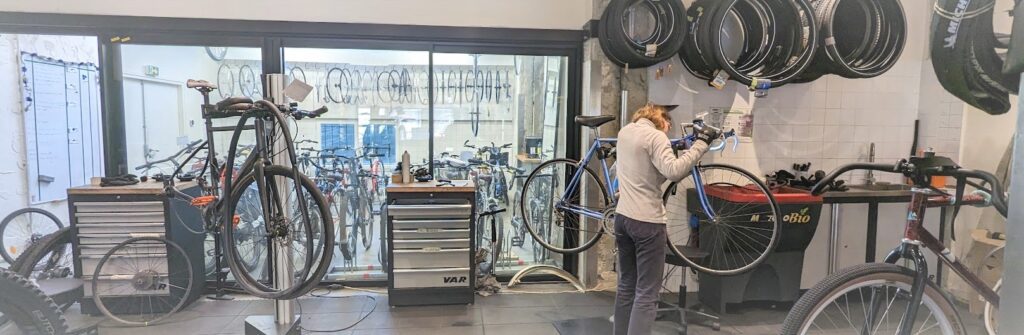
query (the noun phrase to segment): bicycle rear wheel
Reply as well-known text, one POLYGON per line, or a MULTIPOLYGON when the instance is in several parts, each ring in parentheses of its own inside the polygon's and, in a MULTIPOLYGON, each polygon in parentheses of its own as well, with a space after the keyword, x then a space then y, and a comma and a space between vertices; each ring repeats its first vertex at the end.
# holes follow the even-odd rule
POLYGON ((766 185, 751 173, 733 166, 709 164, 696 167, 699 173, 669 186, 666 190, 663 199, 668 217, 668 239, 670 251, 701 272, 719 275, 736 275, 753 269, 762 263, 775 248, 780 237, 780 222, 778 205, 766 185), (697 183, 702 186, 698 190, 697 183))
POLYGON ((0 222, 0 256, 8 265, 13 263, 18 256, 43 237, 53 233, 64 227, 59 218, 45 210, 37 208, 23 208, 11 213, 0 222))
POLYGON ((549 250, 561 253, 570 254, 578 253, 593 246, 604 232, 601 213, 610 205, 605 186, 591 169, 585 167, 580 179, 576 181, 572 193, 566 193, 567 183, 580 167, 578 162, 567 159, 553 159, 542 164, 532 172, 525 182, 523 191, 520 197, 520 209, 522 213, 530 213, 530 210, 538 209, 543 213, 548 213, 539 218, 528 215, 523 215, 524 223, 534 240, 549 250), (585 188, 593 190, 590 194, 600 194, 594 199, 583 199, 582 195, 585 188), (580 211, 595 212, 597 216, 579 214, 580 211), (536 206, 540 208, 532 208, 527 205, 536 206))
POLYGON ((94 304, 108 318, 127 325, 146 326, 156 324, 181 309, 193 293, 193 268, 191 262, 181 247, 167 239, 155 237, 140 237, 129 239, 117 245, 105 254, 97 264, 91 278, 91 293, 94 304))
MULTIPOLYGON (((874 263, 858 265, 841 271, 828 277, 801 297, 785 319, 780 333, 784 335, 807 334, 896 334, 909 304, 915 273, 910 269, 891 264, 874 263)), ((930 280, 927 285, 911 329, 913 334, 930 334, 953 335, 967 334, 953 305, 930 280)))
POLYGON ((73 254, 71 248, 72 232, 70 227, 61 229, 54 233, 45 236, 18 257, 11 265, 9 269, 21 276, 35 281, 57 278, 70 278, 73 274, 73 254))
POLYGON ((256 181, 256 171, 251 171, 239 179, 227 208, 227 213, 237 213, 233 220, 227 220, 223 226, 228 263, 238 284, 253 296, 269 299, 291 299, 305 294, 319 283, 329 269, 333 253, 324 251, 334 249, 334 230, 331 226, 330 211, 323 196, 313 181, 302 175, 296 182, 292 169, 281 166, 269 166, 264 168, 267 189, 263 190, 271 201, 273 207, 267 208, 277 217, 263 218, 265 204, 260 200, 258 213, 262 216, 250 222, 243 222, 244 217, 238 214, 238 208, 244 194, 256 181), (293 275, 288 285, 275 282, 269 266, 259 266, 254 270, 246 269, 243 252, 251 249, 242 247, 249 241, 262 244, 263 248, 256 248, 257 258, 271 264, 273 248, 290 246, 293 257, 293 275), (300 185, 307 203, 301 204, 292 195, 296 189, 296 184, 300 185), (309 221, 294 213, 301 213, 300 206, 308 206, 309 221), (285 223, 274 236, 271 232, 273 222, 285 223))

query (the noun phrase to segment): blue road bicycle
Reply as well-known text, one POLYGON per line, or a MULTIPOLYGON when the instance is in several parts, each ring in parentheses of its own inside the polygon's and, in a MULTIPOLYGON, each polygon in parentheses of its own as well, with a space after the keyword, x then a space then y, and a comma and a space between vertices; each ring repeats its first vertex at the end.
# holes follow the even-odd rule
MULTIPOLYGON (((668 216, 668 249, 699 271, 721 275, 735 275, 755 268, 773 251, 780 237, 779 208, 768 187, 756 176, 738 167, 728 165, 699 163, 683 181, 668 183, 663 196, 668 216)), ((597 137, 597 127, 614 120, 615 116, 579 116, 575 118, 577 124, 591 129, 595 134, 593 142, 581 161, 559 158, 544 162, 530 174, 525 183, 519 201, 521 213, 542 213, 546 215, 522 215, 526 228, 535 241, 551 251, 567 254, 579 253, 593 246, 606 231, 614 231, 610 224, 614 215, 618 184, 614 166, 616 138, 597 137), (600 177, 592 167, 591 162, 600 166, 600 177)), ((683 126, 684 137, 672 140, 673 148, 685 150, 693 144, 699 131, 707 126, 699 119, 683 126)), ((738 142, 732 130, 723 134, 720 141, 709 150, 722 151, 731 139, 734 150, 738 142)))

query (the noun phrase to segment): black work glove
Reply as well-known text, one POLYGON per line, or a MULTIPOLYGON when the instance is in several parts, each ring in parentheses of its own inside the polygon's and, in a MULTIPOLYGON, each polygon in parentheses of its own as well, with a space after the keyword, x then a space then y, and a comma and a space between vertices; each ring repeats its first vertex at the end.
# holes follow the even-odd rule
POLYGON ((711 145, 713 141, 721 137, 721 132, 715 128, 706 126, 698 130, 696 135, 696 139, 703 142, 708 145, 711 145))

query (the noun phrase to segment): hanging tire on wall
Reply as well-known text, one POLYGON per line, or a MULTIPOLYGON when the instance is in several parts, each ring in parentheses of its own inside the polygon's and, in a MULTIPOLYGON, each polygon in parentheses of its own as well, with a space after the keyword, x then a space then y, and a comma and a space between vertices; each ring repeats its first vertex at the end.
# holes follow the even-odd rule
POLYGON ((611 0, 602 15, 598 29, 602 49, 607 57, 614 63, 622 67, 635 68, 644 68, 664 61, 679 53, 684 44, 687 27, 685 17, 686 10, 681 1, 675 0, 611 0))
POLYGON ((795 81, 806 82, 814 80, 825 74, 834 74, 848 78, 871 78, 885 73, 896 63, 904 48, 906 40, 906 20, 902 6, 898 0, 812 0, 819 33, 819 46, 813 64, 795 81))

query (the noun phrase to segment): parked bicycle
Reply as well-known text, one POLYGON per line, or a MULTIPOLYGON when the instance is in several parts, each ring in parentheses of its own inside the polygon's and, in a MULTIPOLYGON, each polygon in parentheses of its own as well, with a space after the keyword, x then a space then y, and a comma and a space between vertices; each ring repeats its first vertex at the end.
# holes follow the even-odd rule
POLYGON ((962 168, 948 158, 927 153, 922 156, 901 160, 895 164, 858 163, 846 165, 833 172, 814 187, 812 194, 821 194, 831 182, 847 171, 866 170, 901 174, 913 184, 912 193, 902 243, 888 254, 883 263, 862 264, 845 269, 827 277, 800 298, 783 323, 782 334, 860 334, 873 333, 900 334, 968 334, 952 302, 930 278, 928 264, 921 251, 922 247, 931 251, 958 276, 994 308, 999 307, 999 295, 955 257, 943 243, 923 226, 927 208, 968 205, 982 207, 993 206, 1003 217, 1007 215, 1007 199, 998 180, 990 173, 962 168), (943 176, 958 182, 954 194, 932 187, 931 178, 943 176), (909 261, 910 267, 895 264, 901 259, 909 261), (968 185, 976 189, 968 194, 965 190, 968 185))
MULTIPOLYGON (((778 242, 780 229, 779 209, 771 192, 759 178, 740 168, 728 165, 700 163, 693 167, 689 177, 680 182, 670 184, 663 198, 668 210, 683 208, 668 226, 668 241, 671 252, 699 271, 721 275, 732 275, 749 271, 763 262, 778 242), (738 203, 720 200, 718 196, 726 192, 747 192, 747 201, 738 203)), ((528 176, 520 197, 519 205, 526 229, 535 240, 549 250, 565 254, 577 253, 592 247, 607 230, 605 226, 614 214, 614 201, 618 185, 613 172, 616 139, 597 136, 597 127, 614 120, 615 116, 577 116, 575 122, 595 132, 595 138, 582 160, 553 159, 543 163, 528 176), (602 178, 588 166, 595 158, 600 162, 602 178), (538 208, 543 212, 546 220, 538 222, 533 215, 527 215, 538 208), (535 203, 535 199, 546 199, 544 204, 535 203), (585 198, 583 194, 590 194, 592 199, 585 198)), ((696 140, 696 134, 704 127, 711 127, 699 119, 683 126, 685 136, 671 141, 674 148, 688 149, 696 140)), ((728 131, 710 151, 723 150, 734 132, 728 131)))
MULTIPOLYGON (((214 241, 225 244, 224 257, 237 284, 254 296, 270 299, 289 299, 298 297, 313 289, 331 267, 334 231, 327 202, 312 180, 300 173, 287 118, 300 119, 317 117, 326 112, 326 108, 309 111, 243 97, 225 99, 215 105, 210 104, 209 95, 218 87, 205 81, 189 80, 185 85, 203 94, 202 114, 205 121, 207 138, 164 183, 166 194, 174 199, 186 201, 200 210, 203 221, 200 228, 193 223, 181 222, 190 230, 221 235, 214 241), (276 278, 270 266, 249 267, 244 263, 253 259, 243 255, 253 244, 264 245, 256 259, 264 263, 272 259, 271 252, 282 249, 291 250, 293 270, 289 279, 276 278), (197 196, 178 191, 173 178, 204 148, 207 155, 202 178, 197 179, 201 194, 197 196), (233 129, 226 163, 219 165, 215 151, 213 119, 236 118, 240 119, 233 129), (255 131, 255 146, 240 168, 237 178, 222 167, 234 167, 241 134, 250 129, 255 131), (275 165, 275 160, 285 160, 290 166, 275 165), (243 208, 247 204, 259 204, 254 208, 243 208)), ((149 325, 165 319, 183 306, 194 287, 191 262, 182 248, 164 237, 147 236, 128 239, 114 247, 100 259, 91 278, 93 301, 101 312, 113 320, 132 325, 149 325), (138 313, 116 314, 110 311, 136 311, 138 313)), ((219 269, 221 257, 215 257, 219 269)))

